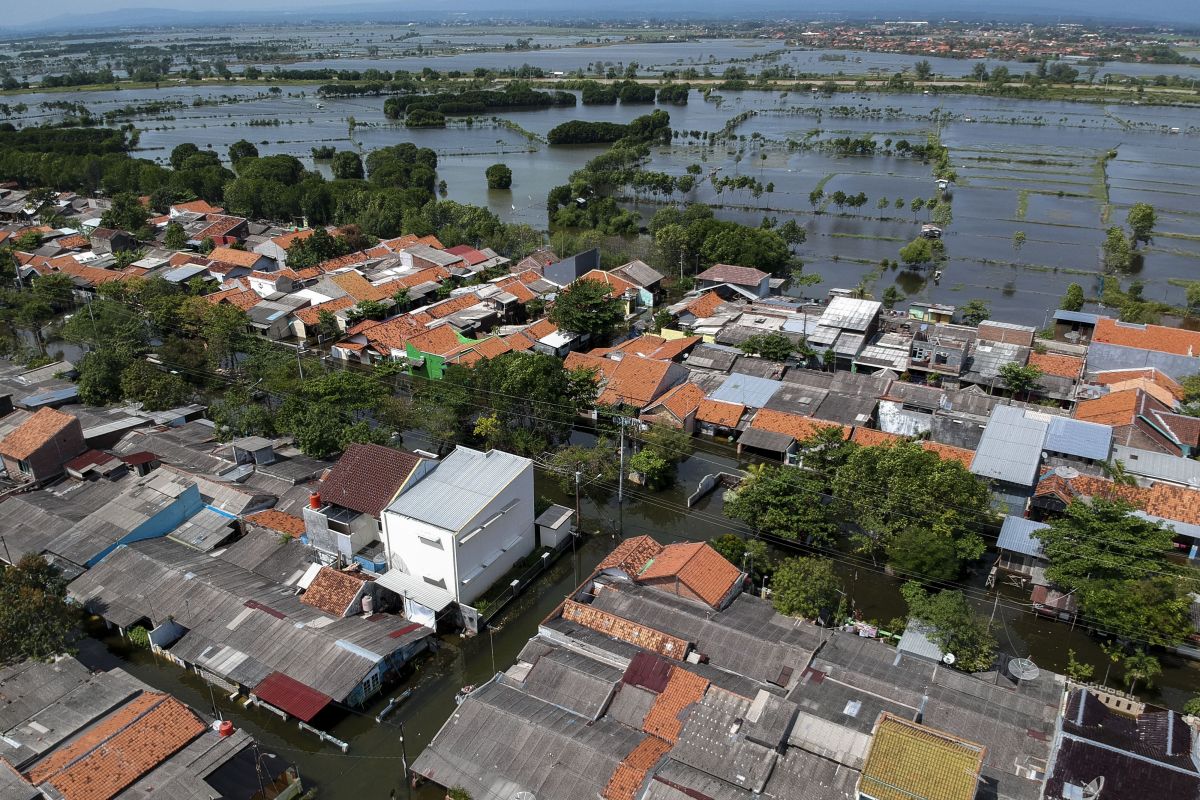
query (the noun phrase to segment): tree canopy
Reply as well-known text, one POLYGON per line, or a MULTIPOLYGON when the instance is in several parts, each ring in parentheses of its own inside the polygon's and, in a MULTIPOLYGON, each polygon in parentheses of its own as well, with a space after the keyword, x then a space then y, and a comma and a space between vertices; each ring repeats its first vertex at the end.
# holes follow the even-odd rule
POLYGON ((985 620, 980 617, 962 592, 957 590, 943 590, 933 594, 927 593, 920 584, 910 581, 903 586, 901 592, 909 608, 909 617, 932 629, 929 637, 944 651, 955 656, 955 667, 968 672, 984 671, 992 667, 997 648, 997 641, 989 631, 985 620))
POLYGON ((78 611, 66 601, 66 581, 59 570, 39 555, 26 555, 14 566, 0 570, 0 665, 8 665, 27 659, 46 660, 68 651, 78 623, 78 611))
POLYGON ((562 330, 604 336, 611 334, 624 320, 624 313, 620 300, 611 296, 611 288, 603 283, 589 279, 575 281, 558 294, 548 318, 562 330))
POLYGON ((834 569, 832 560, 806 557, 798 557, 783 560, 776 568, 771 580, 771 600, 776 610, 781 614, 812 619, 836 617, 838 611, 843 605, 842 581, 834 569))

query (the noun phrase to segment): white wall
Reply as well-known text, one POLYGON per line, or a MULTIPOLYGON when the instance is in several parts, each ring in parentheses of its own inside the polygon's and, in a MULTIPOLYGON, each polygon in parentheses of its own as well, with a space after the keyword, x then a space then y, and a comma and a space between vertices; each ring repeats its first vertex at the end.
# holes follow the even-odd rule
POLYGON ((389 567, 399 569, 418 578, 444 581, 445 587, 461 603, 470 604, 518 561, 533 551, 535 544, 533 467, 530 463, 520 475, 500 491, 459 531, 448 531, 388 510, 383 515, 383 534, 389 567), (477 531, 486 522, 506 508, 503 514, 477 531))

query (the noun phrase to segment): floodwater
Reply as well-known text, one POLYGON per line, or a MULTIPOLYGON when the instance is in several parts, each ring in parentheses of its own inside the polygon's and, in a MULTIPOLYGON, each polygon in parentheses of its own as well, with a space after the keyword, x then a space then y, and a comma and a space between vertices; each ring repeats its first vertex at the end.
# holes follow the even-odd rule
MULTIPOLYGON (((136 676, 210 714, 213 707, 258 738, 265 749, 298 766, 305 780, 318 786, 322 800, 351 800, 387 797, 391 789, 404 798, 402 748, 410 764, 454 710, 454 695, 462 685, 477 684, 511 665, 526 642, 549 613, 617 542, 618 513, 615 497, 609 496, 599 505, 586 500, 583 506, 584 528, 592 534, 580 541, 577 573, 568 554, 497 618, 497 631, 472 638, 444 637, 439 652, 419 658, 414 675, 359 713, 349 714, 329 731, 351 745, 347 754, 265 711, 234 704, 196 677, 145 651, 129 651, 119 639, 107 642, 136 676), (374 722, 374 714, 403 688, 414 688, 414 694, 380 725, 374 722)), ((632 486, 626 496, 623 529, 626 535, 652 534, 661 542, 705 540, 735 529, 722 515, 720 491, 688 510, 685 498, 703 475, 736 467, 728 445, 699 440, 697 453, 681 465, 677 487, 654 494, 632 486)), ((1102 677, 1107 662, 1096 641, 1081 630, 1037 618, 1022 606, 1028 598, 1009 586, 985 596, 980 574, 970 581, 969 594, 977 599, 981 612, 992 614, 993 628, 1003 650, 1031 658, 1043 668, 1064 670, 1069 647, 1080 661, 1095 664, 1097 681, 1102 677)), ((847 593, 866 618, 884 623, 905 613, 897 582, 869 564, 840 564, 847 593)), ((1179 708, 1200 686, 1200 663, 1163 656, 1163 673, 1152 690, 1142 696, 1179 708)), ((537 492, 566 506, 573 503, 548 476, 537 475, 537 492)), ((413 793, 420 800, 440 800, 441 793, 429 785, 413 793)), ((1112 668, 1112 685, 1119 686, 1120 668, 1112 668)))
MULTIPOLYGON (((1200 277, 1200 122, 1192 108, 1032 101, 972 96, 841 94, 829 98, 805 92, 713 92, 707 97, 693 90, 687 105, 666 107, 676 131, 717 133, 736 117, 735 138, 714 144, 689 136, 655 148, 648 168, 681 176, 690 164, 719 176, 750 175, 772 192, 716 191, 705 178, 686 196, 625 198, 646 218, 666 202, 705 202, 717 206, 719 216, 752 225, 794 218, 805 226, 809 237, 796 253, 823 281, 803 291, 818 298, 834 287, 862 287, 876 298, 893 285, 909 298, 960 305, 975 297, 988 302, 995 317, 1042 327, 1071 281, 1098 295, 1101 245, 1108 225, 1122 224, 1129 205, 1142 200, 1157 207, 1158 231, 1134 274, 1121 276, 1125 284, 1139 279, 1147 299, 1182 305, 1185 284, 1200 277), (938 283, 929 272, 883 268, 931 217, 929 211, 912 212, 911 200, 937 194, 929 165, 893 155, 837 157, 819 144, 839 136, 872 136, 881 151, 887 140, 921 142, 938 130, 960 178, 951 191, 953 219, 944 236, 949 260, 938 283), (810 206, 810 191, 867 193, 869 202, 860 209, 810 206)), ((239 138, 255 142, 263 154, 288 153, 325 172, 328 165, 311 161, 311 149, 319 144, 365 152, 406 140, 436 149, 450 199, 488 207, 504 220, 546 228, 545 194, 603 149, 599 146, 550 147, 539 140, 554 126, 574 119, 627 122, 657 105, 582 106, 504 113, 501 124, 488 117, 455 120, 447 129, 410 130, 383 117, 383 97, 318 98, 315 85, 280 87, 276 94, 258 87, 189 87, 165 85, 159 89, 20 95, 28 107, 19 120, 44 123, 62 113, 45 102, 81 102, 97 113, 155 100, 176 102, 180 107, 133 119, 141 131, 140 156, 164 161, 176 145, 190 141, 223 154, 239 138), (510 165, 515 177, 511 190, 488 190, 483 171, 497 161, 510 165)), ((729 46, 768 46, 759 41, 729 46)), ((621 255, 642 255, 636 247, 621 255)))

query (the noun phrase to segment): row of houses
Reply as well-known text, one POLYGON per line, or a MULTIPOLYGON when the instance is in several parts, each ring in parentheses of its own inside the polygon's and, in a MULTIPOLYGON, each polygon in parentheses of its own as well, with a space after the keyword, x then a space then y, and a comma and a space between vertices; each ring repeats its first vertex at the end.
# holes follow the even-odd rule
POLYGON ((623 541, 539 626, 511 667, 471 691, 412 765, 417 776, 443 787, 459 787, 478 800, 533 796, 544 799, 598 797, 614 800, 681 800, 685 798, 843 800, 925 798, 944 800, 1068 800, 1086 797, 1130 800, 1154 794, 1182 798, 1200 797, 1196 720, 1073 685, 1064 678, 1002 655, 989 672, 966 675, 903 643, 894 648, 861 628, 827 629, 777 614, 768 602, 743 591, 746 576, 704 543, 662 545, 647 536, 623 541))

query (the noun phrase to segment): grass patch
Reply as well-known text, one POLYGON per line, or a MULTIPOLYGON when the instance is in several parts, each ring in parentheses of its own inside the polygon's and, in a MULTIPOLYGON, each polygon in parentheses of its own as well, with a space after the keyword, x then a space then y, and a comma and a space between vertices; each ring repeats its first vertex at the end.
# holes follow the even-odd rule
POLYGON ((1200 242, 1200 235, 1169 232, 1165 232, 1155 231, 1153 235, 1155 238, 1162 237, 1162 238, 1175 239, 1187 241, 1195 241, 1200 242))
POLYGON ((1018 197, 1015 217, 1021 221, 1025 220, 1028 209, 1030 190, 1023 189, 1018 192, 1018 197))
POLYGON ((851 233, 845 233, 835 232, 827 235, 833 238, 872 240, 895 242, 903 242, 908 241, 901 237, 851 233))

